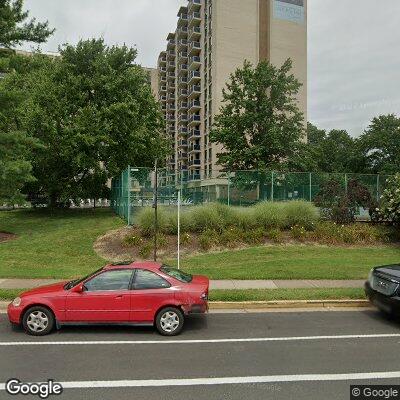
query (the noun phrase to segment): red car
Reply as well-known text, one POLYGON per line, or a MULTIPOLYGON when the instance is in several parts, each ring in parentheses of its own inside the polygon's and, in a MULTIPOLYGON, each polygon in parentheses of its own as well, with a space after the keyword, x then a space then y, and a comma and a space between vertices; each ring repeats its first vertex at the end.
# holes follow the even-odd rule
POLYGON ((205 313, 208 309, 209 279, 203 276, 193 276, 168 266, 153 262, 127 262, 107 266, 82 279, 45 286, 25 292, 8 306, 8 316, 11 323, 21 325, 27 333, 36 336, 47 335, 55 326, 59 328, 64 325, 117 324, 147 326, 155 326, 162 335, 171 336, 179 334, 184 326, 184 316, 193 313, 205 313))

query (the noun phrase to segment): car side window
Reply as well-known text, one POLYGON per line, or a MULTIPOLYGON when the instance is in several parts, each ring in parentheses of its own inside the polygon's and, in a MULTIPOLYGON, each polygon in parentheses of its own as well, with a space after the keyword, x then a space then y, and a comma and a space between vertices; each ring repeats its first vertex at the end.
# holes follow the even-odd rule
POLYGON ((151 289, 157 289, 168 288, 171 286, 168 281, 163 278, 157 274, 151 271, 138 269, 136 272, 134 284, 134 289, 138 290, 151 289))
POLYGON ((119 270, 107 271, 96 276, 91 279, 85 283, 85 287, 87 291, 106 291, 127 290, 129 289, 130 281, 132 276, 133 270, 132 269, 128 270, 119 270))

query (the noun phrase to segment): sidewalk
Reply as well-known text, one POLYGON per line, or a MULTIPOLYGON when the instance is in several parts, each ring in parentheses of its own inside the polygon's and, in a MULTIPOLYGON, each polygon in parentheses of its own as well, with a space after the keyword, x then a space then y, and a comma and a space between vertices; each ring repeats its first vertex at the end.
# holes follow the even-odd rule
MULTIPOLYGON (((364 284, 365 280, 216 280, 212 280, 210 283, 210 289, 224 289, 228 290, 239 289, 286 289, 309 288, 362 288, 364 284)), ((51 280, 53 279, 0 279, 0 289, 28 289, 59 282, 63 279, 51 280)))

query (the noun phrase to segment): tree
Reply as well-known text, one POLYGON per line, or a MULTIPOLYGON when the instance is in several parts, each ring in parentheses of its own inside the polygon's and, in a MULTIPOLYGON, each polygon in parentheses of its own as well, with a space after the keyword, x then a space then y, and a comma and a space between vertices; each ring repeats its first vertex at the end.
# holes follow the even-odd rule
POLYGON ((253 170, 280 169, 295 153, 300 141, 304 135, 304 116, 299 110, 297 105, 296 96, 301 86, 299 82, 290 72, 293 63, 288 59, 279 69, 267 62, 261 62, 254 68, 251 63, 246 61, 242 68, 237 69, 232 75, 223 92, 222 106, 219 113, 215 118, 215 122, 210 136, 212 141, 223 145, 223 152, 217 155, 219 164, 228 170, 253 170))
POLYGON ((374 118, 368 128, 360 138, 359 145, 362 151, 366 161, 366 167, 368 171, 372 173, 393 174, 397 173, 400 169, 400 118, 393 114, 384 115, 374 118))
POLYGON ((29 11, 23 11, 24 0, 0 0, 0 47, 11 48, 21 44, 24 42, 43 43, 54 33, 54 29, 49 29, 48 22, 38 23, 35 18, 28 21, 29 11))
POLYGON ((51 205, 65 205, 71 200, 83 195, 85 184, 90 184, 92 193, 97 193, 99 189, 93 188, 93 184, 101 181, 97 177, 102 175, 102 171, 106 171, 106 178, 119 174, 128 165, 152 166, 156 158, 161 159, 165 157, 167 145, 161 133, 164 125, 161 113, 149 86, 147 76, 141 67, 135 64, 136 50, 125 46, 119 47, 107 47, 102 39, 96 40, 80 41, 76 46, 67 45, 60 49, 61 57, 55 59, 38 55, 30 58, 28 67, 22 63, 16 67, 18 73, 7 79, 11 90, 21 90, 25 99, 16 117, 22 126, 43 144, 43 148, 34 150, 33 173, 37 181, 28 187, 29 193, 37 197, 47 196, 51 205), (96 179, 89 177, 96 174, 96 179))

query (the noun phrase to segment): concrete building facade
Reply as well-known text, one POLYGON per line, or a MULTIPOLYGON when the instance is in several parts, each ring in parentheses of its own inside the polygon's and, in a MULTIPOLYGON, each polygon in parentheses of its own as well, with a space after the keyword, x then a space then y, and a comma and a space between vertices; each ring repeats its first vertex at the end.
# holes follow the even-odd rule
POLYGON ((293 73, 303 85, 298 97, 299 107, 304 114, 307 122, 307 0, 189 0, 187 7, 180 7, 176 31, 168 35, 166 49, 158 57, 158 96, 166 121, 166 131, 173 145, 173 153, 167 160, 168 169, 177 181, 183 175, 190 181, 198 181, 215 178, 218 173, 217 154, 223 151, 222 147, 210 142, 209 135, 214 117, 219 111, 222 98, 222 91, 231 74, 247 60, 255 64, 262 60, 268 60, 273 64, 280 67, 287 58, 293 59, 293 73))

